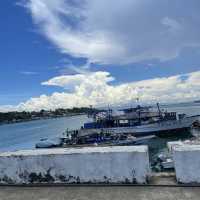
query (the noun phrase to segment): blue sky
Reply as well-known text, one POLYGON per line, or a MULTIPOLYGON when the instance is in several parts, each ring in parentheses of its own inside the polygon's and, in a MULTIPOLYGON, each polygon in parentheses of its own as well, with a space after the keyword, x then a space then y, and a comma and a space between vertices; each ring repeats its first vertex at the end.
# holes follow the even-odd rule
POLYGON ((57 52, 47 40, 38 33, 32 22, 31 16, 27 12, 23 7, 17 6, 13 0, 1 1, 0 12, 1 35, 0 40, 0 53, 1 57, 0 62, 1 69, 0 78, 1 82, 0 87, 1 94, 0 95, 0 104, 16 104, 20 102, 28 99, 33 96, 37 96, 43 93, 51 93, 51 88, 41 87, 40 82, 41 82, 56 74, 57 74, 57 70, 53 68, 61 64, 60 61, 64 56, 57 52), (22 72, 35 72, 35 74, 27 74, 22 72))
POLYGON ((168 102, 171 95, 171 101, 195 100, 200 98, 198 86, 199 82, 200 60, 200 19, 199 14, 200 4, 198 0, 185 1, 177 0, 170 2, 166 0, 161 2, 157 0, 153 1, 141 0, 121 0, 117 3, 113 0, 108 1, 104 0, 85 1, 75 0, 16 0, 1 1, 0 12, 0 24, 1 28, 0 41, 0 64, 1 68, 0 79, 0 104, 1 110, 32 110, 44 108, 49 109, 60 107, 85 106, 91 103, 95 105, 118 104, 131 101, 139 95, 144 102, 158 100, 168 102), (131 97, 127 97, 122 89, 127 90, 131 89, 131 97), (186 74, 187 80, 182 82, 181 74, 186 74), (175 80, 173 86, 167 78, 175 80), (157 86, 163 84, 163 91, 157 86), (184 96, 188 91, 192 91, 190 95, 184 96), (147 86, 153 84, 150 91, 147 86), (147 90, 140 90, 143 86, 147 90), (159 82, 156 86, 155 80, 159 82))

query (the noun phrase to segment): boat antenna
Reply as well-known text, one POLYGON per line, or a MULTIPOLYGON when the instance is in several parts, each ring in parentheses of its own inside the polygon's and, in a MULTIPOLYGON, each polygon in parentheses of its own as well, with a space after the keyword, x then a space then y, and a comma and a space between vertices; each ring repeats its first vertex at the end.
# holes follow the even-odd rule
POLYGON ((109 103, 108 106, 108 119, 110 120, 112 116, 112 108, 111 110, 109 103))

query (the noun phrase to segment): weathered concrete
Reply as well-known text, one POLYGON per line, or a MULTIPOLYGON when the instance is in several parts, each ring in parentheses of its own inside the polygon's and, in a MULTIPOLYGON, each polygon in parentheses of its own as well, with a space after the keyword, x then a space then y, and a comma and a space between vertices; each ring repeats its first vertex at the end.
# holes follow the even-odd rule
POLYGON ((16 184, 29 183, 102 183, 146 183, 150 171, 149 167, 148 146, 127 146, 125 147, 95 147, 63 149, 52 149, 32 150, 2 153, 0 155, 0 183, 16 184))
POLYGON ((159 173, 155 172, 157 173, 152 173, 152 175, 149 182, 149 185, 158 186, 176 186, 178 185, 176 181, 176 177, 174 172, 163 172, 159 173))
POLYGON ((180 141, 172 141, 167 143, 167 146, 170 153, 173 153, 173 148, 179 146, 184 146, 189 145, 187 146, 196 145, 200 145, 200 140, 196 138, 197 139, 192 140, 188 140, 182 141, 178 140, 180 141))
POLYGON ((172 142, 167 142, 167 145, 169 153, 173 153, 173 149, 174 147, 183 145, 183 141, 170 141, 172 142))
POLYGON ((175 166, 176 177, 178 182, 183 183, 200 183, 200 145, 191 145, 185 144, 187 145, 182 145, 173 147, 173 158, 175 166))
POLYGON ((0 187, 0 199, 5 200, 30 200, 28 199, 35 200, 109 200, 113 199, 114 200, 146 200, 199 200, 200 194, 200 188, 195 188, 173 187, 34 187, 28 188, 4 187, 0 187))

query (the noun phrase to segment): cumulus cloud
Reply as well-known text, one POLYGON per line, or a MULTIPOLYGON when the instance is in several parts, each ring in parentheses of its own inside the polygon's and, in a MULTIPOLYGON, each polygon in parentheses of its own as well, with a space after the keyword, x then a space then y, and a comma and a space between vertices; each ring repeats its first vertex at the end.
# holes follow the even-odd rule
POLYGON ((199 14, 200 4, 199 0, 176 0, 172 1, 164 0, 102 0, 27 0, 26 6, 29 10, 35 23, 43 34, 54 44, 59 48, 62 53, 66 53, 76 57, 82 57, 87 58, 91 62, 95 62, 112 64, 115 63, 129 63, 152 59, 158 59, 162 61, 172 59, 179 55, 182 49, 188 47, 196 47, 200 46, 200 19, 199 14))
POLYGON ((84 83, 85 87, 86 85, 90 86, 87 88, 90 90, 92 86, 95 87, 91 89, 99 89, 96 87, 100 86, 101 87, 114 80, 114 77, 111 77, 109 73, 107 72, 101 71, 97 71, 99 72, 90 72, 81 74, 69 75, 64 75, 56 77, 53 78, 47 81, 42 83, 42 85, 57 86, 58 86, 62 87, 66 89, 75 90, 79 87, 84 83))
MULTIPOLYGON (((77 0, 27 0, 20 3, 29 10, 34 22, 41 33, 53 43, 62 53, 77 57, 82 57, 89 61, 84 67, 77 69, 72 66, 71 70, 74 70, 78 74, 70 75, 63 75, 55 77, 41 83, 44 86, 57 86, 63 88, 63 92, 55 92, 51 95, 42 95, 38 97, 32 98, 15 106, 8 106, 0 107, 0 110, 35 110, 46 109, 67 108, 75 106, 87 106, 92 105, 96 106, 119 105, 129 103, 139 97, 141 102, 149 103, 156 102, 179 102, 192 100, 200 98, 200 71, 168 77, 157 78, 115 85, 111 82, 116 79, 109 72, 104 71, 89 72, 90 63, 123 64, 138 62, 146 60, 157 59, 163 61, 175 58, 179 55, 184 48, 189 48, 200 47, 200 17, 199 12, 200 4, 200 0, 175 0, 173 1, 163 0, 77 0)), ((23 74, 31 74, 26 72, 23 74)))
POLYGON ((133 82, 130 82, 117 85, 113 85, 112 82, 115 79, 107 72, 100 71, 96 72, 90 72, 82 74, 59 76, 42 83, 43 85, 50 86, 58 86, 67 90, 60 93, 56 92, 49 96, 45 95, 41 95, 40 97, 32 98, 27 101, 16 106, 0 108, 0 110, 19 110, 34 110, 47 109, 65 108, 86 106, 93 105, 99 107, 110 105, 117 106, 133 102, 139 97, 141 103, 151 103, 160 102, 167 103, 188 101, 198 99, 200 98, 200 71, 179 75, 167 77, 157 78, 133 82))

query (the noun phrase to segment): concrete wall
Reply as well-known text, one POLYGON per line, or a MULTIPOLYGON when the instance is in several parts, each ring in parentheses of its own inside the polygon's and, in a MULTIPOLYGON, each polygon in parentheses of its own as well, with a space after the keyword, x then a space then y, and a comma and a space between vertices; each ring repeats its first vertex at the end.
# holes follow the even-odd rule
POLYGON ((174 153, 173 152, 173 150, 175 147, 183 145, 183 142, 181 141, 170 141, 172 142, 167 142, 167 147, 170 154, 174 153))
POLYGON ((146 183, 149 172, 149 163, 148 150, 147 146, 127 146, 122 147, 95 147, 75 149, 76 148, 68 149, 54 149, 32 150, 3 153, 0 154, 0 183, 20 184, 23 183, 37 183, 42 182, 55 183, 146 183))
POLYGON ((183 183, 200 183, 200 145, 190 145, 186 144, 186 145, 177 146, 173 148, 173 158, 175 166, 176 176, 178 182, 183 183))

